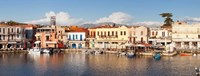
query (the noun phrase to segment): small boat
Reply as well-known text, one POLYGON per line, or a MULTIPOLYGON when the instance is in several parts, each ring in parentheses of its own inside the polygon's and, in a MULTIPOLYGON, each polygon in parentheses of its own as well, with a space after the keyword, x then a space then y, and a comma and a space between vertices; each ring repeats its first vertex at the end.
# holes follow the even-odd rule
POLYGON ((197 54, 193 54, 193 56, 197 56, 197 54))
POLYGON ((181 53, 180 56, 192 56, 192 54, 188 53, 181 53))
POLYGON ((41 52, 41 48, 35 48, 28 50, 28 54, 40 54, 41 52))
POLYGON ((97 50, 99 51, 95 51, 95 54, 103 54, 103 51, 97 50))
POLYGON ((127 57, 130 58, 132 58, 136 55, 132 52, 128 52, 130 53, 127 53, 127 57))
POLYGON ((50 50, 49 49, 41 49, 43 50, 40 52, 44 53, 48 53, 46 54, 50 53, 50 50))
POLYGON ((126 54, 126 52, 121 52, 120 54, 121 56, 125 56, 126 54))
POLYGON ((152 57, 156 60, 160 60, 161 58, 161 54, 159 53, 156 54, 152 57))

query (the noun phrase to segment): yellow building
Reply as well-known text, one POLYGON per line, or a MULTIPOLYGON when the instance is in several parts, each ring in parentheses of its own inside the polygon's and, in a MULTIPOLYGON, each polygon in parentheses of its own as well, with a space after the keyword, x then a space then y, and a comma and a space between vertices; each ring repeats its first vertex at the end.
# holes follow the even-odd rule
POLYGON ((89 39, 88 37, 89 43, 89 48, 105 48, 103 49, 113 48, 120 49, 125 48, 125 45, 124 44, 128 42, 129 38, 128 39, 129 35, 129 28, 125 26, 121 26, 107 25, 101 25, 103 26, 99 26, 87 29, 89 30, 89 39))

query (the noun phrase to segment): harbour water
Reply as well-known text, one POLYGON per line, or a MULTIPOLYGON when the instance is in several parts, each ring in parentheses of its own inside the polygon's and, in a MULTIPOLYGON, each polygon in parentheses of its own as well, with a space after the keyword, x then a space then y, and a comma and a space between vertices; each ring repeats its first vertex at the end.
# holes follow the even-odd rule
POLYGON ((40 55, 18 54, 8 54, 4 53, 6 54, 0 54, 0 76, 194 76, 195 72, 194 68, 197 67, 195 66, 200 67, 200 56, 192 57, 194 56, 182 56, 166 57, 162 57, 161 60, 155 60, 151 57, 144 57, 144 56, 132 58, 128 58, 124 56, 117 57, 119 56, 112 54, 91 55, 77 54, 76 53, 58 54, 50 55, 46 54, 40 55))

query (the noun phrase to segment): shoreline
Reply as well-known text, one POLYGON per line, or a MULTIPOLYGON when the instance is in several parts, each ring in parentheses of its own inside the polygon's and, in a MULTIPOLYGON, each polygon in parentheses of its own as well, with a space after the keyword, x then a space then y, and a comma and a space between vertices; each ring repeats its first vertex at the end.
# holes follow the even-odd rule
MULTIPOLYGON (((85 50, 95 50, 93 49, 60 49, 61 51, 61 53, 81 53, 85 50)), ((175 51, 171 53, 162 52, 161 55, 164 56, 168 56, 170 57, 174 56, 179 55, 184 52, 178 50, 176 51, 175 51)), ((156 53, 153 51, 150 51, 146 52, 139 52, 135 53, 136 55, 141 56, 152 56, 156 53)), ((28 51, 26 50, 18 50, 12 51, 14 50, 10 51, 4 51, 6 50, 2 51, 1 49, 0 54, 3 53, 28 53, 28 51)), ((121 52, 122 51, 118 51, 114 50, 116 51, 106 50, 100 50, 105 54, 120 54, 121 52)), ((194 54, 194 52, 186 52, 189 54, 194 54)), ((195 54, 200 54, 199 52, 195 54)))

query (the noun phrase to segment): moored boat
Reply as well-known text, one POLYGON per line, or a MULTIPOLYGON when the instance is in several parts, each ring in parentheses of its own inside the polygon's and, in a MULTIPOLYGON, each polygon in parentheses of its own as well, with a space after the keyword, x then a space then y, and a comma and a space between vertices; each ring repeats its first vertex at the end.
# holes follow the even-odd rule
POLYGON ((41 48, 32 48, 34 49, 29 49, 28 52, 28 54, 40 54, 41 52, 41 48))
POLYGON ((136 55, 132 52, 128 52, 127 55, 128 58, 132 58, 136 55))
POLYGON ((42 53, 46 53, 49 54, 50 52, 50 50, 48 49, 42 49, 41 51, 42 53))
POLYGON ((161 54, 159 53, 156 54, 152 57, 156 60, 160 60, 161 58, 161 54))

